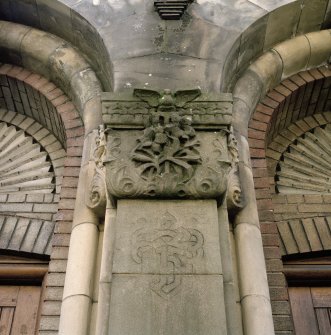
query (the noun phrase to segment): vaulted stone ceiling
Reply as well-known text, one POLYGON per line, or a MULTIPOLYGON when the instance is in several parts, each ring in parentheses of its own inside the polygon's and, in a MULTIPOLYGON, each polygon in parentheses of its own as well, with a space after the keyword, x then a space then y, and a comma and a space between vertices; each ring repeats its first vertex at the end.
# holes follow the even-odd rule
POLYGON ((266 50, 278 43, 297 35, 329 27, 331 20, 331 4, 326 1, 296 0, 197 0, 192 3, 181 21, 169 22, 162 21, 154 9, 154 1, 148 0, 125 1, 121 0, 67 0, 37 1, 5 0, 0 2, 0 19, 25 24, 54 34, 63 38, 78 47, 91 61, 106 90, 125 90, 135 86, 162 88, 159 83, 165 78, 169 89, 181 88, 189 83, 193 86, 200 86, 203 90, 224 91, 231 89, 232 82, 252 61, 266 50))

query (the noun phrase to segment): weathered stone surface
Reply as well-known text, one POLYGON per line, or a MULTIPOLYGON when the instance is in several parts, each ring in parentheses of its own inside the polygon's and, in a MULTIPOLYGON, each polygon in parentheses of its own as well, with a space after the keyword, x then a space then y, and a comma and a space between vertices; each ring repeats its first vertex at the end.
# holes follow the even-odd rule
MULTIPOLYGON (((273 11, 269 15, 266 33, 266 37, 264 46, 264 50, 267 50, 274 45, 292 37, 295 33, 300 16, 301 12, 301 1, 285 1, 289 3, 288 4, 273 11), (286 16, 286 22, 284 19, 286 16)), ((275 3, 273 2, 267 1, 270 3, 275 3)))
POLYGON ((274 47, 273 49, 278 52, 283 62, 284 66, 283 73, 283 77, 287 77, 298 72, 303 69, 306 69, 309 60, 310 54, 310 47, 309 42, 305 36, 300 36, 294 40, 290 40, 280 44, 274 47))
POLYGON ((297 33, 307 33, 307 32, 320 30, 320 29, 325 17, 326 8, 328 4, 329 0, 304 0, 302 6, 302 11, 300 16, 300 20, 297 29, 297 33))
POLYGON ((65 42, 53 36, 41 31, 37 30, 30 30, 24 37, 21 44, 21 51, 23 55, 23 65, 27 68, 39 73, 43 74, 46 78, 50 78, 47 76, 48 70, 47 66, 48 64, 48 59, 53 52, 59 47, 63 46, 65 42), (36 50, 38 57, 31 49, 31 45, 34 45, 36 40, 38 40, 38 50, 36 50))
POLYGON ((198 0, 187 10, 194 15, 223 28, 228 28, 243 31, 259 18, 267 13, 265 9, 260 6, 256 6, 253 1, 241 0, 198 0))
POLYGON ((142 128, 153 114, 165 112, 176 112, 180 115, 192 118, 192 125, 196 128, 209 129, 218 129, 224 126, 231 124, 232 108, 232 95, 224 93, 219 95, 213 94, 201 94, 200 90, 195 89, 187 90, 179 90, 173 93, 169 90, 157 91, 146 89, 135 89, 133 94, 114 94, 106 92, 102 94, 103 122, 108 125, 113 129, 129 128, 142 128))
POLYGON ((153 275, 134 275, 115 275, 113 280, 112 291, 112 297, 110 307, 109 334, 120 335, 143 335, 155 333, 161 333, 165 335, 181 334, 200 335, 211 335, 226 334, 226 323, 224 311, 224 302, 223 293, 222 276, 216 275, 194 275, 180 276, 182 281, 182 289, 175 295, 164 298, 151 291, 148 284, 154 278, 153 275), (126 317, 130 314, 130 318, 126 317))
POLYGON ((265 36, 266 34, 268 16, 264 16, 257 20, 248 27, 242 34, 240 40, 240 50, 238 58, 238 66, 243 67, 250 62, 250 60, 263 52, 265 36))
POLYGON ((274 1, 266 0, 250 0, 248 1, 266 10, 271 11, 272 11, 280 7, 291 3, 295 1, 291 0, 272 0, 274 1))
POLYGON ((165 201, 119 200, 118 204, 116 224, 116 235, 114 248, 113 275, 111 292, 109 334, 147 334, 161 331, 165 334, 220 334, 226 334, 226 326, 223 291, 223 282, 220 252, 216 201, 165 201), (124 312, 130 314, 130 319, 123 318, 124 312))
POLYGON ((42 30, 47 31, 58 36, 63 36, 67 41, 72 41, 73 37, 72 32, 71 9, 67 6, 59 1, 35 0, 38 8, 38 12, 40 19, 40 26, 42 30))
POLYGON ((133 87, 140 87, 158 89, 164 89, 163 79, 167 81, 167 88, 174 90, 182 89, 184 87, 193 87, 200 87, 202 91, 209 91, 214 92, 218 91, 219 84, 221 77, 222 64, 214 60, 207 61, 203 59, 196 58, 192 59, 190 57, 167 53, 160 53, 158 54, 145 56, 131 59, 114 61, 114 91, 132 90, 133 87))
POLYGON ((216 201, 159 201, 147 202, 143 200, 119 200, 118 205, 118 211, 113 269, 113 273, 123 273, 166 274, 222 274, 219 244, 216 205, 216 201), (174 261, 173 270, 169 263, 165 266, 159 263, 159 252, 161 257, 169 258, 169 262, 178 257, 178 262, 174 261), (168 234, 172 237, 168 245, 165 239, 162 244, 161 240, 168 234))
POLYGON ((322 32, 318 32, 306 34, 306 36, 308 40, 310 45, 311 55, 309 60, 308 67, 316 67, 320 65, 326 61, 324 60, 329 58, 331 54, 331 35, 330 31, 324 31, 322 32))

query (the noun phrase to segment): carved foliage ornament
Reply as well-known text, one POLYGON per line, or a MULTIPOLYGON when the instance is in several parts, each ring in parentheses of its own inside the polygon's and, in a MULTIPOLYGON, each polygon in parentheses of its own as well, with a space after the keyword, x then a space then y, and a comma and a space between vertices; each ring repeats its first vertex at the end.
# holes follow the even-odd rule
MULTIPOLYGON (((227 177, 230 171, 237 162, 236 144, 231 133, 228 118, 221 127, 216 121, 218 131, 196 131, 192 124, 192 111, 184 107, 193 102, 198 98, 208 105, 208 100, 200 98, 201 90, 190 90, 173 92, 166 90, 162 93, 155 91, 138 89, 134 91, 134 95, 147 104, 148 116, 145 120, 145 130, 100 129, 96 152, 102 153, 96 160, 96 164, 100 165, 100 159, 105 167, 107 187, 110 193, 116 198, 137 197, 182 198, 218 198, 223 195, 227 188, 227 177)), ((123 108, 127 108, 128 104, 123 101, 123 108)), ((222 112, 218 110, 214 112, 222 116, 222 112)), ((109 112, 105 116, 108 121, 109 112)), ((224 114, 229 115, 228 109, 224 114)), ((116 108, 120 107, 119 103, 116 108)))
POLYGON ((196 137, 195 131, 191 125, 191 118, 187 116, 183 116, 176 112, 176 106, 181 107, 187 102, 192 100, 201 94, 199 90, 179 91, 172 95, 169 90, 165 90, 162 96, 157 92, 146 90, 135 90, 134 94, 147 102, 153 107, 157 107, 157 111, 151 115, 142 136, 137 141, 138 143, 131 154, 131 158, 139 168, 141 177, 146 180, 153 180, 157 176, 176 174, 181 181, 185 182, 191 179, 194 173, 196 165, 201 164, 202 160, 200 155, 199 148, 200 144, 196 137))

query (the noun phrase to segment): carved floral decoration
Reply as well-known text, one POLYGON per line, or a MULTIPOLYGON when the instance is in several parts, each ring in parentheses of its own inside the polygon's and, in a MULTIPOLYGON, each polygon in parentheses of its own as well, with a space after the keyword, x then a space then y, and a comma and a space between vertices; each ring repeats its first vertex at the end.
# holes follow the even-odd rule
MULTIPOLYGON (((108 191, 114 198, 142 198, 146 197, 171 198, 209 198, 220 199, 229 187, 233 189, 231 202, 237 205, 241 202, 238 172, 238 154, 235 139, 227 123, 221 127, 217 124, 217 128, 212 131, 197 131, 192 127, 190 108, 186 108, 186 104, 190 103, 202 94, 199 89, 173 92, 167 90, 160 92, 142 89, 135 89, 133 94, 149 106, 144 130, 140 134, 135 130, 116 130, 109 128, 101 127, 99 131, 95 153, 96 174, 104 175, 108 191), (232 182, 227 181, 230 174, 232 182)), ((94 189, 99 190, 96 186, 98 182, 94 182, 94 189)), ((212 115, 210 121, 212 126, 214 121, 212 115)), ((98 191, 93 197, 98 199, 98 191)), ((208 103, 202 96, 201 101, 208 103)), ((127 105, 124 100, 123 109, 127 105)))
POLYGON ((175 173, 182 182, 190 180, 194 174, 195 166, 202 162, 199 150, 200 143, 196 138, 195 131, 191 125, 191 120, 186 117, 181 117, 173 111, 169 117, 168 123, 164 123, 164 119, 159 115, 154 115, 150 117, 150 121, 148 126, 144 131, 143 136, 137 140, 138 144, 134 149, 132 153, 131 158, 139 169, 141 177, 146 180, 152 179, 156 176, 161 176, 165 174, 175 173))

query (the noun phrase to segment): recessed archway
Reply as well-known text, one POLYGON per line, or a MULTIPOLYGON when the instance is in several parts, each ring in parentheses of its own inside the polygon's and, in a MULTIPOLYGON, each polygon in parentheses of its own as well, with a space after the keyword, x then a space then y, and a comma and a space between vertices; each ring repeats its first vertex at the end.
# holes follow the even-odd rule
MULTIPOLYGON (((55 85, 39 75, 22 68, 7 64, 1 64, 0 69, 2 99, 0 104, 7 109, 0 109, 0 119, 3 125, 0 132, 11 136, 13 157, 22 160, 23 154, 19 156, 14 153, 21 149, 26 152, 26 146, 32 146, 33 150, 29 152, 29 165, 24 172, 20 172, 18 176, 26 175, 23 184, 14 186, 18 189, 7 189, 0 190, 1 206, 1 226, 0 230, 2 251, 17 254, 51 258, 45 285, 45 302, 41 310, 40 329, 46 331, 57 331, 59 322, 60 308, 68 248, 80 167, 84 134, 84 129, 82 120, 74 105, 66 95, 55 85), (38 175, 30 176, 35 182, 37 177, 42 176, 42 169, 46 169, 47 180, 43 179, 39 186, 46 187, 40 190, 35 183, 27 189, 21 186, 27 184, 31 168, 39 169, 38 175), (35 149, 37 156, 34 160, 30 154, 35 149), (55 309, 47 310, 51 306, 59 306, 55 309)), ((6 176, 0 172, 2 184, 6 176)), ((14 180, 18 177, 9 176, 14 180)), ((19 163, 20 169, 24 167, 19 163)), ((10 153, 6 152, 7 158, 10 153)), ((12 169, 11 174, 16 171, 12 169)))

